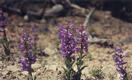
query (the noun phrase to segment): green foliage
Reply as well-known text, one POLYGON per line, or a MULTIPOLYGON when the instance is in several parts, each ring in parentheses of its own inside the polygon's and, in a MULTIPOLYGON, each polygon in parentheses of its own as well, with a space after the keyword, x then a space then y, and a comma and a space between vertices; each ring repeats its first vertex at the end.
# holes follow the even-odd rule
POLYGON ((2 43, 2 47, 3 45, 5 55, 8 55, 6 56, 10 55, 9 42, 6 36, 2 41, 1 39, 2 43))
POLYGON ((92 55, 90 54, 88 54, 87 57, 89 61, 92 61, 93 59, 92 55))
POLYGON ((66 68, 63 67, 64 71, 64 79, 67 80, 81 80, 82 70, 86 67, 88 66, 83 66, 84 63, 83 58, 87 55, 83 55, 83 56, 78 57, 76 63, 77 69, 76 73, 75 70, 71 67, 73 67, 73 65, 75 62, 75 60, 73 60, 70 58, 65 59, 66 68))
POLYGON ((98 80, 102 80, 103 78, 103 73, 100 67, 98 70, 98 68, 94 68, 96 69, 93 69, 90 73, 92 76, 98 80))
POLYGON ((8 55, 10 55, 10 51, 9 47, 3 44, 5 54, 8 55))
POLYGON ((74 78, 73 78, 75 74, 75 72, 73 68, 72 67, 75 61, 73 60, 69 57, 70 58, 66 58, 65 61, 66 68, 63 67, 64 71, 64 79, 67 80, 74 80, 74 78))
POLYGON ((129 80, 127 76, 127 74, 126 74, 123 80, 129 80))
POLYGON ((83 57, 81 53, 78 59, 77 57, 77 62, 76 63, 77 67, 77 71, 75 76, 75 80, 81 80, 82 70, 86 67, 88 67, 83 65, 84 63, 83 58, 87 55, 83 55, 83 57))

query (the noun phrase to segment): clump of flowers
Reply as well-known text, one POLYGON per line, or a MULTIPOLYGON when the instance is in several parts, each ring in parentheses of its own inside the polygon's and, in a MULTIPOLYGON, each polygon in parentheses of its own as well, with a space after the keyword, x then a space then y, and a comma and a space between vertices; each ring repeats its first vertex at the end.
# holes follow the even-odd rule
POLYGON ((67 26, 66 27, 62 25, 59 26, 59 36, 61 43, 61 47, 60 49, 62 54, 65 61, 66 68, 64 68, 65 74, 64 76, 65 80, 80 80, 81 76, 81 74, 82 70, 87 66, 83 66, 83 59, 85 56, 85 54, 84 53, 88 51, 87 47, 88 48, 87 38, 88 40, 86 32, 83 30, 85 30, 81 25, 81 28, 76 28, 72 25, 74 24, 69 24, 72 22, 70 21, 65 22, 67 23, 67 26), (76 63, 78 71, 76 72, 73 68, 73 64, 76 62, 74 61, 78 62, 76 63), (74 55, 77 55, 74 53, 79 53, 79 57, 77 58, 78 57, 74 55))
POLYGON ((74 55, 73 54, 75 53, 76 43, 74 35, 72 31, 72 30, 71 26, 64 27, 63 25, 60 25, 59 30, 59 37, 61 41, 61 52, 63 56, 63 57, 65 60, 65 62, 66 68, 64 68, 65 72, 64 78, 67 80, 72 80, 73 76, 74 71, 75 72, 72 67, 72 65, 73 65, 75 61, 74 60, 74 55))
POLYGON ((123 58, 127 56, 122 55, 124 54, 123 53, 122 49, 115 49, 114 59, 115 63, 115 66, 117 66, 116 70, 120 75, 120 80, 128 80, 127 75, 126 68, 125 64, 128 63, 124 61, 123 58))
POLYGON ((28 77, 29 80, 33 80, 32 74, 33 70, 31 66, 33 64, 36 62, 36 59, 37 45, 38 38, 37 33, 35 27, 34 27, 32 31, 33 33, 34 34, 29 34, 29 33, 25 31, 23 35, 22 36, 21 40, 20 41, 19 47, 20 51, 24 53, 24 59, 19 59, 19 63, 21 63, 22 71, 28 71, 29 75, 29 79, 28 77))
POLYGON ((78 69, 76 76, 77 80, 81 80, 81 78, 82 70, 87 66, 83 66, 83 62, 84 64, 83 58, 87 55, 83 53, 87 53, 88 51, 88 44, 87 39, 88 41, 88 36, 85 31, 85 27, 81 26, 81 27, 76 29, 77 31, 77 48, 76 49, 79 54, 79 58, 78 56, 77 61, 76 66, 77 64, 77 71, 78 69))
POLYGON ((3 35, 1 42, 2 40, 2 44, 4 48, 4 51, 7 56, 10 55, 9 42, 7 38, 6 27, 7 25, 5 19, 6 19, 6 15, 5 17, 4 14, 2 10, 0 8, 0 32, 4 34, 3 35))

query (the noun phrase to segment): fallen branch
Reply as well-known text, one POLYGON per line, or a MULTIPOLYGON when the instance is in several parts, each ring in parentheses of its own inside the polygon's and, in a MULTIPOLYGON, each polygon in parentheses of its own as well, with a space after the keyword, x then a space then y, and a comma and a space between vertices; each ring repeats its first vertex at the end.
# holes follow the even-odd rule
POLYGON ((42 16, 44 11, 43 9, 39 9, 39 10, 35 12, 30 10, 27 11, 28 16, 29 15, 36 16, 42 16))
POLYGON ((95 37, 90 36, 92 35, 88 35, 88 42, 93 43, 99 43, 110 42, 110 40, 108 39, 102 39, 95 37))
POLYGON ((113 48, 114 47, 114 43, 109 39, 102 39, 95 37, 90 36, 92 35, 88 35, 88 42, 91 43, 95 43, 105 47, 109 47, 113 48))
POLYGON ((49 16, 53 16, 58 13, 62 11, 64 9, 62 5, 61 4, 57 4, 50 9, 45 11, 44 16, 48 17, 49 16))
MULTIPOLYGON (((109 39, 101 39, 96 37, 92 37, 92 35, 90 33, 88 36, 88 42, 91 43, 95 43, 105 47, 109 47, 113 48, 113 46, 114 46, 112 41, 109 39)), ((83 26, 86 27, 89 22, 91 16, 95 10, 95 8, 92 8, 88 15, 86 16, 83 26)))
POLYGON ((85 21, 83 25, 84 26, 86 27, 89 22, 90 18, 93 13, 95 9, 96 8, 92 8, 88 15, 86 16, 85 21))
POLYGON ((77 5, 72 3, 68 0, 65 0, 65 3, 71 7, 82 11, 84 14, 86 10, 86 9, 77 5))

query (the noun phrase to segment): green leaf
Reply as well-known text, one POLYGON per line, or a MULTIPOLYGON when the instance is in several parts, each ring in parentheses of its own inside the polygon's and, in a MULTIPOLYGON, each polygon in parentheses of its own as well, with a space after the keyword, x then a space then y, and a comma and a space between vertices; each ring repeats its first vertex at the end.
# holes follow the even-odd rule
POLYGON ((10 49, 6 46, 3 44, 5 54, 8 55, 10 54, 10 49))
POLYGON ((82 59, 87 56, 85 54, 84 56, 83 54, 82 59))
POLYGON ((66 70, 66 68, 62 67, 64 70, 65 72, 66 70))
POLYGON ((88 66, 83 66, 80 70, 80 72, 85 68, 88 66))
POLYGON ((10 50, 9 49, 5 47, 5 49, 4 50, 6 55, 9 55, 10 54, 10 50))

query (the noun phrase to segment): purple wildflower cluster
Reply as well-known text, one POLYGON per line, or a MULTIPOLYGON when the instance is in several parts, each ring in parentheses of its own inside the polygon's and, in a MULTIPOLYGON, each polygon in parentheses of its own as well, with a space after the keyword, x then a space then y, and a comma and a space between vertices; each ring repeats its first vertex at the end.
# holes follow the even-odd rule
POLYGON ((0 32, 4 33, 3 34, 3 40, 6 40, 7 39, 6 32, 5 27, 6 29, 7 24, 5 22, 6 17, 5 17, 3 12, 1 8, 0 10, 0 32))
POLYGON ((72 55, 74 52, 75 54, 76 42, 74 35, 74 32, 73 34, 72 30, 70 26, 66 27, 65 28, 62 24, 59 28, 59 37, 61 40, 61 52, 63 56, 63 58, 65 58, 69 55, 72 55))
POLYGON ((65 72, 65 79, 68 80, 80 80, 81 78, 82 70, 87 66, 83 66, 83 59, 85 55, 85 54, 82 53, 88 52, 88 44, 87 39, 88 39, 87 35, 85 31, 85 28, 83 26, 77 27, 79 28, 75 27, 73 26, 75 25, 71 24, 70 25, 71 21, 66 21, 67 25, 68 26, 60 25, 59 28, 59 36, 61 43, 61 47, 60 49, 64 59, 65 59, 65 62, 66 68, 64 68, 65 72), (76 73, 75 71, 72 67, 72 66, 75 61, 76 61, 76 63, 78 71, 76 73), (77 55, 79 55, 79 57, 76 56, 75 58, 75 54, 73 53, 81 53, 77 55), (72 74, 75 73, 74 75, 72 74), (73 75, 72 77, 70 76, 73 75))
POLYGON ((124 54, 123 53, 122 49, 115 49, 114 59, 115 63, 115 66, 117 66, 116 71, 117 69, 117 71, 120 75, 120 80, 127 80, 127 76, 126 67, 124 65, 128 62, 126 62, 122 59, 127 56, 122 55, 124 54))
POLYGON ((24 60, 20 59, 19 58, 19 63, 21 63, 22 71, 26 71, 30 72, 34 70, 31 68, 31 65, 35 63, 36 61, 36 51, 37 45, 36 47, 38 39, 37 32, 35 29, 35 28, 34 26, 32 31, 33 33, 31 36, 28 32, 24 32, 24 34, 22 36, 21 40, 19 41, 21 41, 19 45, 19 48, 21 52, 24 52, 24 57, 25 59, 24 60))
MULTIPOLYGON (((79 51, 83 50, 83 52, 88 52, 88 41, 87 43, 88 37, 85 31, 85 29, 82 25, 80 28, 75 28, 74 29, 73 24, 70 25, 66 27, 62 25, 59 26, 59 37, 61 41, 61 52, 64 58, 66 58, 66 57, 69 53, 70 55, 76 52, 81 52, 79 51), (74 35, 78 34, 77 35, 77 36, 74 35)), ((69 23, 71 22, 66 22, 69 23)))
MULTIPOLYGON (((5 28, 7 25, 5 22, 6 17, 5 17, 3 12, 0 8, 0 27, 1 29, 5 29, 5 28)), ((2 31, 1 30, 1 32, 2 32, 2 31)))
POLYGON ((10 54, 9 43, 8 38, 7 40, 7 36, 6 29, 5 29, 7 25, 5 19, 7 18, 3 15, 5 14, 3 12, 1 8, 0 11, 0 32, 3 33, 2 40, 1 39, 4 50, 5 54, 8 55, 10 54))
POLYGON ((22 71, 26 71, 30 72, 31 71, 32 73, 33 69, 32 70, 31 65, 35 63, 36 61, 36 54, 32 55, 30 52, 28 55, 26 52, 24 56, 25 60, 19 59, 19 63, 21 63, 22 71))
POLYGON ((78 53, 79 52, 82 50, 82 52, 80 53, 87 52, 88 52, 88 41, 87 43, 88 37, 85 31, 85 27, 82 26, 82 27, 76 29, 77 33, 78 33, 77 40, 78 48, 76 48, 78 53))

